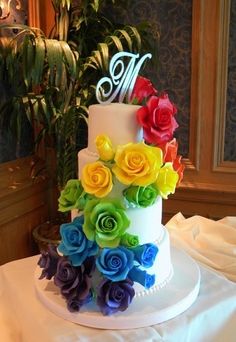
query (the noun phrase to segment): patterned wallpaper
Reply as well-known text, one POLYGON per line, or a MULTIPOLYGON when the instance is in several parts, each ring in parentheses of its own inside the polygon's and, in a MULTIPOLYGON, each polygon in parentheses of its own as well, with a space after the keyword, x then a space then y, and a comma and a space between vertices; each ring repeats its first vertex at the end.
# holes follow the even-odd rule
POLYGON ((225 138, 224 155, 224 161, 236 161, 236 43, 235 45, 236 39, 236 0, 231 0, 231 7, 230 28, 229 47, 228 58, 229 56, 228 63, 228 82, 227 95, 226 118, 225 138))
MULTIPOLYGON (((21 138, 19 142, 17 142, 15 133, 8 132, 7 128, 0 129, 0 163, 6 162, 17 158, 26 156, 32 153, 32 134, 31 129, 27 121, 25 119, 23 126, 21 134, 21 138)), ((0 18, 1 16, 0 24, 27 24, 28 8, 28 0, 22 0, 20 1, 12 1, 10 5, 10 15, 5 19, 4 19, 7 15, 7 7, 6 5, 7 1, 0 1, 0 18), (20 6, 16 8, 17 3, 20 6)), ((4 93, 10 93, 10 90, 6 88, 6 84, 0 80, 0 116, 1 114, 1 106, 5 100, 4 93)), ((11 30, 0 30, 0 37, 11 36, 17 33, 17 30, 9 31, 11 30)))
MULTIPOLYGON (((191 51, 192 1, 188 0, 128 0, 127 3, 128 12, 117 5, 115 12, 111 8, 106 13, 110 13, 112 20, 127 24, 138 24, 144 21, 148 21, 151 25, 155 38, 159 31, 160 37, 160 42, 158 55, 159 59, 157 67, 153 67, 151 62, 147 63, 147 74, 158 89, 167 91, 172 101, 176 104, 178 111, 176 118, 180 126, 177 130, 176 135, 179 141, 179 146, 180 152, 184 157, 188 157, 189 133, 190 99, 191 58, 191 51)), ((153 46, 157 45, 157 38, 152 41, 153 46)))
MULTIPOLYGON (((7 0, 3 0, 1 1, 0 2, 0 24, 23 24, 27 25, 28 17, 28 1, 26 0, 15 0, 10 2, 10 12, 8 16, 8 11, 7 0)), ((18 32, 14 30, 13 30, 12 34, 10 30, 1 30, 2 35, 6 36, 13 35, 18 32)))

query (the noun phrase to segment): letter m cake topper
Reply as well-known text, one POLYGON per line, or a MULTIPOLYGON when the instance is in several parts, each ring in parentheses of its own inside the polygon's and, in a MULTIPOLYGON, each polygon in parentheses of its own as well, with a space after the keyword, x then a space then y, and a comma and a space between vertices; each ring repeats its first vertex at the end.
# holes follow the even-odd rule
POLYGON ((135 54, 127 52, 119 52, 112 57, 109 65, 109 69, 110 77, 104 77, 100 79, 97 85, 96 90, 96 97, 98 102, 102 104, 107 104, 111 103, 114 99, 118 98, 118 102, 122 102, 127 94, 129 102, 133 89, 134 85, 140 69, 145 60, 152 57, 151 53, 146 54, 139 59, 139 54, 135 54), (124 57, 129 62, 125 65, 124 61, 124 57))

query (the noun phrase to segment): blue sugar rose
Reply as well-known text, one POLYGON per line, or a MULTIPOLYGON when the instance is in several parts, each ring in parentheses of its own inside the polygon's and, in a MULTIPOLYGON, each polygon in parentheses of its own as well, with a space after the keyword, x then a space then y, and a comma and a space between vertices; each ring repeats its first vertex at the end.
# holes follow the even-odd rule
POLYGON ((158 247, 155 245, 151 243, 146 243, 148 244, 141 245, 131 249, 134 254, 134 258, 137 263, 146 268, 148 268, 152 267, 155 261, 156 256, 158 252, 158 247))
POLYGON ((99 256, 96 260, 96 265, 98 270, 107 278, 113 281, 121 281, 126 279, 128 273, 133 266, 134 256, 132 251, 121 246, 113 249, 104 248, 99 256))
POLYGON ((85 235, 83 231, 82 227, 84 223, 84 216, 79 216, 74 219, 71 223, 62 224, 60 228, 61 239, 61 243, 59 244, 58 249, 61 253, 69 258, 73 266, 80 266, 84 262, 87 257, 96 255, 98 252, 98 245, 93 241, 88 240, 85 235))
POLYGON ((132 281, 140 283, 146 289, 150 289, 155 283, 155 275, 151 275, 146 272, 145 270, 141 270, 137 267, 134 266, 130 271, 128 275, 128 276, 132 281))

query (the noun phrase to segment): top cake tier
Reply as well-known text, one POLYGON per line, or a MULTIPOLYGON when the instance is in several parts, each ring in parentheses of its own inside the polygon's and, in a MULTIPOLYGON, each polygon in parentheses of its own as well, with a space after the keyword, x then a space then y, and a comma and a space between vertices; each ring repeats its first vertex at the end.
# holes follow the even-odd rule
POLYGON ((97 153, 95 142, 97 136, 101 134, 105 134, 111 137, 112 143, 114 147, 132 142, 137 142, 140 128, 137 123, 135 115, 140 106, 136 105, 131 105, 120 103, 112 103, 107 105, 96 104, 89 107, 88 139, 88 148, 90 152, 97 153))

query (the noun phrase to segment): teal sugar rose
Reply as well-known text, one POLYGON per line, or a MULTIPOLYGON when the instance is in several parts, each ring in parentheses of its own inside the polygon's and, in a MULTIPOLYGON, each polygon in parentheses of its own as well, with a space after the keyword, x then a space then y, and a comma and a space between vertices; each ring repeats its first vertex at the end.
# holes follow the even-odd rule
POLYGON ((86 193, 85 193, 80 181, 80 180, 76 179, 72 179, 67 182, 67 183, 65 187, 61 192, 58 202, 59 202, 59 206, 58 210, 62 212, 66 212, 75 209, 83 210, 87 200, 92 198, 94 197, 90 195, 86 193))
POLYGON ((131 186, 128 188, 124 190, 123 194, 125 198, 128 203, 128 206, 133 207, 141 207, 145 208, 152 205, 155 201, 158 195, 158 191, 157 188, 152 185, 151 185, 143 187, 141 186, 131 186))
POLYGON ((96 260, 96 264, 97 268, 103 275, 105 277, 115 282, 125 280, 129 271, 133 267, 134 257, 133 253, 129 250, 123 247, 120 247, 111 249, 107 248, 104 248, 99 256, 96 260))
POLYGON ((93 241, 88 240, 85 235, 82 228, 84 221, 84 217, 80 216, 75 218, 71 223, 62 224, 60 228, 61 242, 58 247, 59 252, 68 257, 71 262, 73 266, 80 266, 84 262, 87 257, 96 255, 98 252, 98 248, 97 244, 93 241))
POLYGON ((125 208, 119 200, 113 199, 106 200, 106 199, 94 199, 86 203, 84 214, 85 220, 83 230, 86 236, 90 240, 95 240, 101 248, 107 247, 114 248, 118 246, 120 242, 121 238, 129 226, 130 222, 125 212, 125 208))

